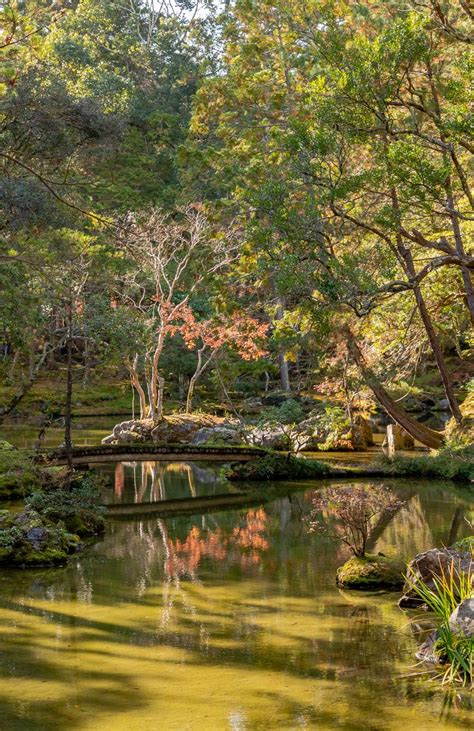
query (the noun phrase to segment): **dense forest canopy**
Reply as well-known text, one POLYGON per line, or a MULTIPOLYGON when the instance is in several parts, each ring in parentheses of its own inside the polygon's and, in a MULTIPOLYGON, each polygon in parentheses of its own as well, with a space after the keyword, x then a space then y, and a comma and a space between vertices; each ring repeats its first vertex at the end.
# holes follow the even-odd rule
POLYGON ((131 379, 142 417, 160 418, 169 398, 192 407, 197 385, 206 398, 231 402, 275 389, 338 400, 351 415, 354 405, 380 403, 390 416, 428 446, 438 446, 441 437, 406 412, 408 401, 418 394, 446 400, 454 422, 463 423, 462 404, 472 391, 474 299, 472 155, 474 149, 472 103, 473 40, 471 3, 460 1, 237 0, 233 2, 135 0, 11 1, 0 9, 0 175, 1 371, 7 387, 2 394, 2 414, 10 414, 35 382, 68 364, 77 378, 131 379))

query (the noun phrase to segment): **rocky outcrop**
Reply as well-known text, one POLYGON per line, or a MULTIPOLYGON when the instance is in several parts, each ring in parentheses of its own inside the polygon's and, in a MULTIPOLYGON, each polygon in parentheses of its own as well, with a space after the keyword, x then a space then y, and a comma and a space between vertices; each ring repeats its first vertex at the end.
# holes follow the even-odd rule
POLYGON ((124 421, 116 425, 113 429, 112 434, 106 437, 102 441, 103 444, 115 444, 138 443, 143 443, 152 440, 151 434, 154 427, 154 420, 130 420, 124 421))
POLYGON ((66 563, 69 555, 80 549, 82 545, 78 536, 66 531, 63 526, 57 526, 30 508, 20 513, 13 514, 3 510, 0 514, 0 563, 20 567, 32 567, 58 565, 66 563))
POLYGON ((429 589, 436 590, 434 578, 448 577, 453 576, 454 585, 456 585, 456 577, 472 569, 472 560, 470 552, 458 550, 454 548, 435 549, 418 554, 408 565, 406 573, 407 579, 404 586, 403 595, 399 601, 399 606, 403 608, 412 607, 423 607, 424 603, 415 588, 421 580, 429 589))
POLYGON ((140 420, 127 420, 116 425, 111 434, 102 440, 102 444, 128 444, 152 442, 162 444, 191 444, 195 445, 218 444, 247 444, 278 451, 288 451, 288 437, 294 451, 307 451, 364 449, 373 444, 372 428, 362 416, 356 416, 352 430, 345 424, 329 424, 325 412, 317 411, 290 430, 276 423, 243 427, 239 421, 201 414, 178 414, 165 417, 157 424, 150 419, 140 420))
POLYGON ((380 555, 368 555, 364 557, 359 557, 353 556, 342 566, 337 570, 336 579, 338 586, 350 589, 395 589, 403 586, 403 573, 405 566, 403 562, 398 558, 393 558, 380 555))
POLYGON ((176 414, 165 417, 158 423, 150 419, 125 421, 118 424, 114 427, 112 434, 102 440, 102 444, 125 444, 153 442, 163 444, 190 444, 198 431, 204 428, 212 429, 216 427, 223 427, 232 428, 234 424, 222 418, 206 415, 196 415, 176 414))
POLYGON ((222 426, 217 426, 213 427, 203 427, 195 433, 190 444, 198 446, 215 444, 218 445, 224 444, 225 445, 229 444, 234 445, 241 444, 243 440, 240 432, 234 429, 222 426))
POLYGON ((288 450, 288 439, 284 432, 283 428, 278 425, 265 425, 260 427, 256 427, 249 429, 246 435, 246 439, 249 444, 260 447, 272 450, 288 450))

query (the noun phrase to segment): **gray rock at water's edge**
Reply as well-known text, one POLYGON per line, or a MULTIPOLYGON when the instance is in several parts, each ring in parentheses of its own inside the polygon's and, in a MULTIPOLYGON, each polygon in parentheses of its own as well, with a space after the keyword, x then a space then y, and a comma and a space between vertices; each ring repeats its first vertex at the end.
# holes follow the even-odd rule
POLYGON ((474 634, 474 598, 467 598, 459 604, 451 615, 449 621, 449 625, 452 631, 457 633, 461 633, 467 637, 472 637, 474 634))
MULTIPOLYGON (((449 628, 456 634, 461 634, 468 638, 474 636, 474 598, 468 598, 458 605, 449 618, 449 628)), ((416 654, 416 658, 425 662, 436 664, 440 663, 442 659, 439 652, 436 651, 436 642, 439 636, 439 631, 433 630, 420 647, 416 654)))
POLYGON ((444 576, 449 577, 451 572, 453 572, 455 582, 458 575, 469 572, 472 567, 471 553, 451 548, 437 549, 435 548, 419 554, 411 561, 407 568, 407 578, 410 580, 405 583, 403 595, 399 601, 399 606, 403 608, 423 606, 424 602, 411 585, 416 586, 421 579, 430 589, 435 589, 433 578, 444 576))
POLYGON ((191 444, 197 446, 205 445, 211 443, 234 444, 241 444, 243 440, 240 434, 237 430, 226 427, 204 427, 198 430, 194 435, 191 441, 191 444))

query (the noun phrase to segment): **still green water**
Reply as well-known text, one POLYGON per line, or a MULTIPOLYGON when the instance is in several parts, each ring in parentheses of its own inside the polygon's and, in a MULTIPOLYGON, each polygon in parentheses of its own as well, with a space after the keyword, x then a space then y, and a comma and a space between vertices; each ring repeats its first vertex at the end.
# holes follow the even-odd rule
MULTIPOLYGON (((397 594, 338 591, 334 583, 335 570, 347 554, 321 535, 307 532, 304 519, 311 507, 311 492, 322 483, 282 487, 281 496, 258 507, 186 517, 109 522, 105 536, 76 557, 63 569, 0 573, 0 729, 110 731, 292 729, 455 729, 473 727, 468 697, 439 690, 434 684, 412 677, 417 641, 412 617, 396 608, 397 594)), ((470 532, 465 518, 474 518, 474 496, 470 491, 442 483, 391 481, 390 485, 406 500, 405 506, 377 531, 375 549, 407 556, 470 532)), ((201 465, 145 463, 103 468, 109 477, 108 500, 129 502, 207 494, 226 490, 216 472, 201 465)))

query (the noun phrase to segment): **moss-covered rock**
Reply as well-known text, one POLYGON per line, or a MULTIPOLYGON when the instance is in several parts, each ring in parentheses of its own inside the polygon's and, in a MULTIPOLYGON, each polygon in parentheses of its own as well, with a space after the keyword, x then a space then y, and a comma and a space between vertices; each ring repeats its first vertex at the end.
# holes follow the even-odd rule
POLYGON ((72 533, 76 534, 82 538, 89 537, 102 533, 105 528, 105 520, 103 514, 87 509, 79 509, 74 513, 69 513, 59 510, 55 511, 53 510, 48 513, 48 517, 55 523, 62 522, 67 530, 72 533))
POLYGON ((65 564, 69 555, 82 547, 79 536, 68 532, 63 525, 55 525, 30 508, 20 513, 14 514, 4 510, 0 514, 0 564, 4 564, 19 567, 33 567, 65 564))
POLYGON ((364 557, 359 557, 353 556, 342 566, 337 571, 337 583, 340 587, 355 589, 375 589, 379 588, 394 589, 403 586, 404 581, 403 576, 405 568, 405 563, 398 558, 387 557, 380 555, 367 555, 364 557))
POLYGON ((67 531, 85 537, 96 535, 104 531, 105 525, 104 517, 106 510, 100 503, 100 492, 102 480, 96 473, 89 472, 78 475, 71 483, 68 489, 64 487, 35 492, 26 499, 27 505, 55 524, 63 524, 67 531))
POLYGON ((7 442, 0 442, 0 500, 9 500, 24 497, 34 490, 39 489, 51 480, 51 476, 49 471, 34 464, 32 458, 32 454, 24 450, 20 450, 15 448, 7 442), (8 445, 5 447, 1 446, 4 444, 8 445))

